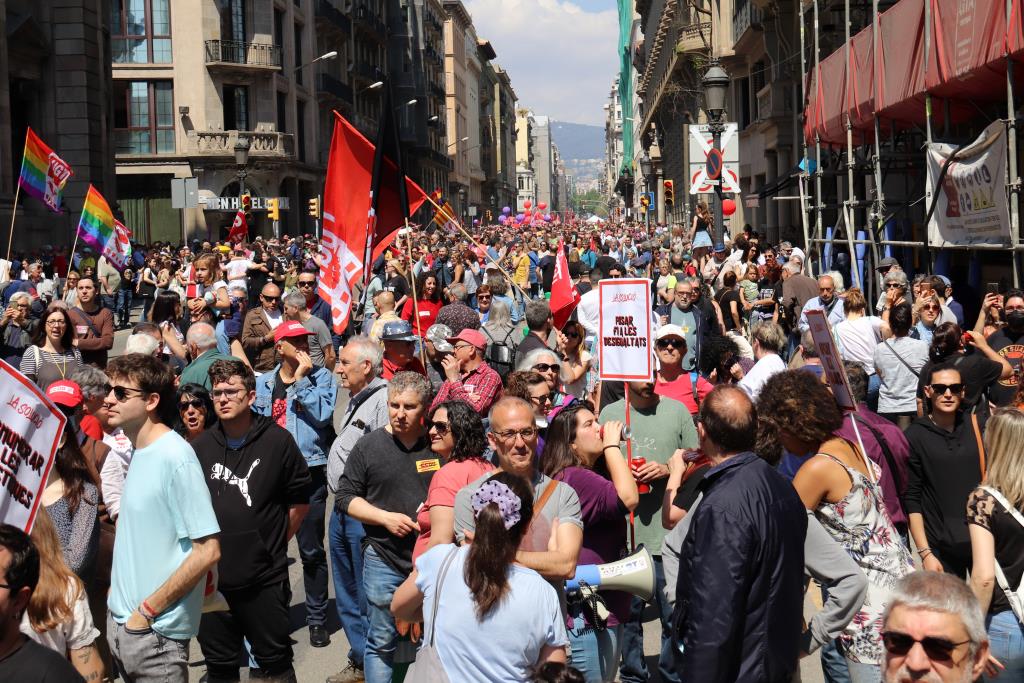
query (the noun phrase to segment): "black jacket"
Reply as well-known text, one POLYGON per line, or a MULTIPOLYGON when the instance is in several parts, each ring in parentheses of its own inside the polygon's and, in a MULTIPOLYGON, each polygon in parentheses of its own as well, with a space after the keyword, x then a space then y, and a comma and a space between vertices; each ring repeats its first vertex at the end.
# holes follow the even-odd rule
POLYGON ((291 506, 308 504, 313 483, 305 461, 290 433, 269 418, 254 414, 252 425, 240 450, 229 449, 221 424, 200 434, 192 444, 203 470, 220 529, 221 560, 219 567, 219 588, 225 591, 272 584, 287 577, 288 510, 291 506))
POLYGON ((709 470, 700 486, 704 499, 693 509, 690 529, 681 549, 672 636, 682 648, 678 670, 681 680, 705 683, 780 683, 790 681, 797 667, 803 612, 804 545, 808 515, 791 483, 755 454, 748 452, 733 457, 709 470))

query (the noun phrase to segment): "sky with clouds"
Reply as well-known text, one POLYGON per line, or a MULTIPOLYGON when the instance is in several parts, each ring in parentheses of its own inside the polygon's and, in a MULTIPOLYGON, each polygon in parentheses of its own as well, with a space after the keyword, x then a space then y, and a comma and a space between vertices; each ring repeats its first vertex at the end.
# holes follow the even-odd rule
POLYGON ((489 40, 496 51, 498 63, 508 71, 520 105, 529 107, 538 115, 546 115, 558 121, 603 125, 605 104, 618 67, 616 48, 618 32, 617 10, 614 0, 463 0, 474 21, 478 36, 489 40))

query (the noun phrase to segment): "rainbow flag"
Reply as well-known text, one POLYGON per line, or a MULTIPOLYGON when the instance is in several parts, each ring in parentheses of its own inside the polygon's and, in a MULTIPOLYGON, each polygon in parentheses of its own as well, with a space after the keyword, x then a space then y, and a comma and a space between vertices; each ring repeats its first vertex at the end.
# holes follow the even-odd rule
POLYGON ((99 253, 103 253, 111 241, 116 239, 116 222, 107 202, 99 192, 90 184, 77 230, 79 238, 99 253))
POLYGON ((18 183, 29 194, 44 202, 53 211, 59 213, 63 189, 73 172, 70 166, 58 156, 30 128, 27 130, 21 171, 18 183))

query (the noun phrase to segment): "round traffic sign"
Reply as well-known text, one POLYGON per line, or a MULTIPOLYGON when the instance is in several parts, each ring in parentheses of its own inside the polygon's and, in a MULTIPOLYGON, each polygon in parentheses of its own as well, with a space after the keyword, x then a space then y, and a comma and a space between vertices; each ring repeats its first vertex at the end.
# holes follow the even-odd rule
POLYGON ((720 178, 723 166, 723 158, 721 150, 713 148, 707 152, 706 163, 706 173, 709 180, 716 180, 720 178))

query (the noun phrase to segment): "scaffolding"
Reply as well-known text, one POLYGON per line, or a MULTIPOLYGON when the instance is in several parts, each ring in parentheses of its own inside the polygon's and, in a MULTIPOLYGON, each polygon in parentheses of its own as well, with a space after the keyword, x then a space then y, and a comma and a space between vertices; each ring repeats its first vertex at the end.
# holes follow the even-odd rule
POLYGON ((979 278, 978 256, 985 251, 1008 251, 1012 285, 1020 286, 1019 191, 1015 95, 1015 59, 1024 59, 1021 0, 981 0, 966 4, 943 0, 900 0, 881 10, 878 0, 851 5, 851 0, 841 0, 844 42, 829 58, 830 71, 823 73, 821 18, 823 10, 833 16, 839 13, 840 0, 800 0, 799 18, 800 64, 804 95, 803 161, 797 178, 804 239, 819 273, 829 270, 838 245, 848 250, 853 285, 862 286, 869 301, 877 300, 879 287, 873 266, 899 249, 914 262, 924 257, 927 272, 943 273, 956 252, 971 252, 971 278, 979 278), (933 144, 935 127, 941 123, 943 139, 969 143, 976 136, 978 118, 992 115, 1005 123, 1007 152, 1005 185, 1009 209, 1009 244, 930 246, 927 219, 936 206, 936 189, 925 179, 925 150, 933 144), (973 49, 991 56, 978 75, 960 72, 964 36, 954 36, 956 55, 948 55, 946 34, 960 30, 964 13, 978 14, 968 29, 982 32, 987 44, 973 49), (912 69, 887 71, 885 35, 902 21, 918 23, 924 35, 898 35, 896 66, 912 69), (969 87, 958 93, 955 82, 991 83, 1005 67, 1005 110, 1001 100, 971 95, 969 87), (898 101, 885 91, 886 84, 900 78, 910 79, 896 84, 908 92, 923 84, 912 97, 898 101), (839 122, 825 119, 825 109, 840 96, 839 122), (823 84, 826 75, 835 77, 839 67, 843 69, 841 95, 835 92, 836 83, 823 84), (912 232, 914 217, 925 217, 921 240, 912 232), (854 11, 861 17, 863 29, 851 37, 854 11), (898 185, 898 175, 903 177, 902 197, 885 193, 898 185), (870 52, 869 78, 863 69, 864 52, 870 52), (832 191, 825 188, 830 178, 835 183, 832 191), (907 58, 908 52, 924 59, 907 58))

